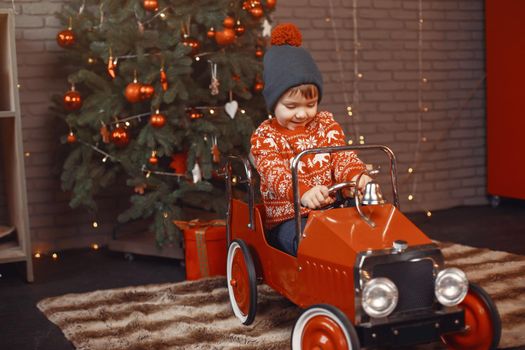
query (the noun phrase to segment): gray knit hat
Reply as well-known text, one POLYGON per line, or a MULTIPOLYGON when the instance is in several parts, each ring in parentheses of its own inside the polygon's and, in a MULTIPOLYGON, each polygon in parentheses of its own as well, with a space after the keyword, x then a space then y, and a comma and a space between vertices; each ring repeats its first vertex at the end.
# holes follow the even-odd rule
POLYGON ((265 54, 263 62, 264 69, 263 74, 264 86, 263 95, 265 99, 268 110, 273 113, 276 104, 281 96, 288 90, 293 87, 304 84, 313 84, 317 86, 320 102, 323 88, 322 76, 315 62, 309 52, 300 47, 302 41, 302 37, 298 28, 292 24, 280 24, 273 29, 271 39, 271 46, 265 54))

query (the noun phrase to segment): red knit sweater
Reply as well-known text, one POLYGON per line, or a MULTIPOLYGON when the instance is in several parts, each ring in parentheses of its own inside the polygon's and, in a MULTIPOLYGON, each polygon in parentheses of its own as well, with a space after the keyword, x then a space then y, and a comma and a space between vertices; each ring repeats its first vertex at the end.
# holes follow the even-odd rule
MULTIPOLYGON (((270 119, 263 122, 254 133, 251 138, 251 152, 254 158, 257 170, 261 178, 260 188, 266 212, 266 228, 270 229, 280 223, 294 217, 292 181, 290 166, 294 156, 306 149, 345 145, 345 137, 342 129, 329 112, 319 112, 309 124, 295 130, 289 130, 279 125, 276 119, 270 119)), ((334 183, 348 181, 365 169, 365 165, 361 162, 354 152, 339 152, 331 154, 308 154, 302 158, 298 165, 299 185, 300 197, 308 190, 316 185, 330 186, 334 183)), ((302 215, 307 214, 310 210, 304 207, 300 209, 302 215)))

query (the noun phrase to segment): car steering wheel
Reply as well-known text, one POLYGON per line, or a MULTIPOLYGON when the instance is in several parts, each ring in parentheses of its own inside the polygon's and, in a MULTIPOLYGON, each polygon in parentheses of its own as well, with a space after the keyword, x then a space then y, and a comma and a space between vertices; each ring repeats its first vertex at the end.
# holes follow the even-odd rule
POLYGON ((336 198, 334 202, 326 205, 317 210, 324 210, 342 207, 342 206, 346 207, 348 204, 347 200, 343 195, 341 189, 348 187, 356 187, 356 181, 347 181, 343 182, 337 183, 329 187, 328 190, 329 195, 336 193, 336 198))

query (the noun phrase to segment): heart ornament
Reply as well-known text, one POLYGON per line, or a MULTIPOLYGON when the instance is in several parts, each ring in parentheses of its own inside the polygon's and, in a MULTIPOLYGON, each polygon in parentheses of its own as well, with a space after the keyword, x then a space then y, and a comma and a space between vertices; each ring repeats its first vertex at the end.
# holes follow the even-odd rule
POLYGON ((231 119, 234 119, 237 111, 238 109, 238 102, 235 100, 233 100, 225 104, 225 109, 226 113, 230 116, 231 119))

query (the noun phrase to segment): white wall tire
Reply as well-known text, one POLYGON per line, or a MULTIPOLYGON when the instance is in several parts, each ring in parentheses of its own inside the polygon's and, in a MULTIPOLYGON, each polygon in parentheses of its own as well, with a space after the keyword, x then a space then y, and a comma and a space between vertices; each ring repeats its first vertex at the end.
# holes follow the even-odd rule
POLYGON ((317 348, 322 349, 327 348, 341 350, 356 350, 360 348, 358 336, 354 327, 345 315, 338 309, 330 305, 315 305, 303 311, 303 312, 297 320, 292 331, 291 342, 291 346, 292 350, 307 350, 317 348))
POLYGON ((257 295, 256 276, 255 269, 248 246, 241 240, 233 240, 229 246, 227 258, 227 276, 228 292, 231 306, 235 315, 243 324, 248 325, 252 323, 255 317, 257 304, 257 295))

